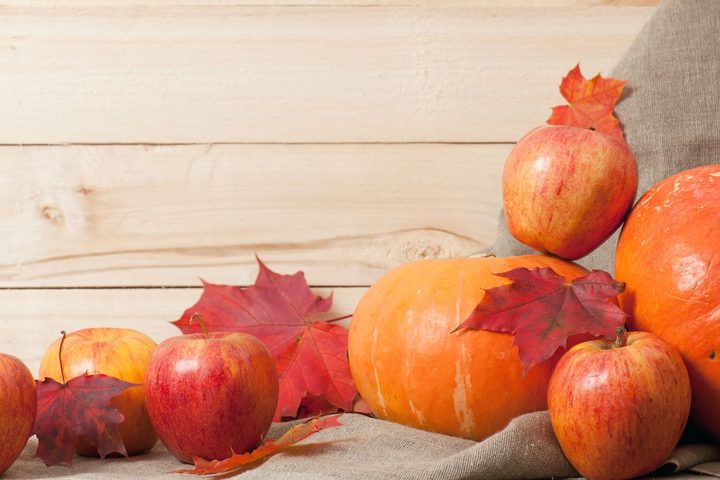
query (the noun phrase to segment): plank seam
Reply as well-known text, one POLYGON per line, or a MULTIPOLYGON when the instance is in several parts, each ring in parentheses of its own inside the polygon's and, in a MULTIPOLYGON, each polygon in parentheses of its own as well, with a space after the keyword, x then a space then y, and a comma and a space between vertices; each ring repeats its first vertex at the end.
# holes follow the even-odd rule
POLYGON ((514 145, 516 141, 402 141, 388 142, 361 141, 357 142, 173 142, 169 143, 141 142, 90 142, 86 143, 82 142, 48 143, 0 143, 0 147, 60 147, 83 146, 187 146, 207 146, 224 145, 233 146, 256 145, 286 145, 291 146, 296 145, 300 146, 305 145, 345 145, 349 146, 354 145, 386 145, 390 146, 397 145, 514 145))
MULTIPOLYGON (((51 290, 202 290, 202 286, 177 285, 171 286, 116 286, 104 286, 42 286, 20 287, 6 287, 0 286, 0 291, 28 291, 51 290)), ((326 288, 337 289, 360 288, 368 288, 372 285, 308 285, 312 288, 326 288)), ((243 284, 244 285, 235 285, 243 288, 251 286, 243 284)))

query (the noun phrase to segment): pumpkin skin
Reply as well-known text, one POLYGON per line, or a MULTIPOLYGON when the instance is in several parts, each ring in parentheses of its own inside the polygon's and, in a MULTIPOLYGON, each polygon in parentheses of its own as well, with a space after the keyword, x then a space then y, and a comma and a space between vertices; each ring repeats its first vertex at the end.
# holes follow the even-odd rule
POLYGON ((687 366, 692 386, 691 420, 720 440, 720 417, 717 413, 720 395, 720 164, 688 170, 667 178, 653 187, 641 197, 626 221, 619 240, 616 253, 616 279, 627 282, 627 290, 619 297, 620 305, 631 317, 628 322, 629 328, 652 332, 673 345, 679 350, 687 366))
POLYGON ((350 324, 348 353, 352 375, 360 394, 377 417, 430 431, 473 439, 479 441, 501 430, 515 417, 524 413, 545 409, 547 404, 547 385, 558 356, 535 366, 525 376, 511 334, 466 329, 455 333, 449 333, 467 318, 484 296, 484 290, 511 282, 494 274, 521 267, 534 268, 547 266, 570 280, 588 273, 581 266, 541 254, 502 258, 494 257, 420 261, 404 265, 389 272, 367 291, 359 303, 350 324))

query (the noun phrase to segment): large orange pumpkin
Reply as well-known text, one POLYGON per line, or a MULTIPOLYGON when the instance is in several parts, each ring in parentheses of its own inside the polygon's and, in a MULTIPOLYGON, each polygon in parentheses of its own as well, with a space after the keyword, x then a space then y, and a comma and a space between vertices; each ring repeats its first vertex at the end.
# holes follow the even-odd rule
POLYGON ((504 428, 511 419, 521 414, 546 408, 547 385, 555 360, 544 362, 532 368, 525 376, 511 335, 477 330, 449 333, 466 319, 481 300, 486 289, 509 283, 507 279, 492 274, 521 267, 532 268, 547 266, 570 280, 587 273, 581 266, 539 254, 518 257, 433 260, 413 262, 390 271, 368 290, 357 306, 350 326, 349 339, 349 359, 353 378, 363 399, 378 417, 435 432, 481 440, 504 428))
POLYGON ((685 171, 670 177, 659 183, 642 196, 626 221, 619 240, 616 255, 616 279, 627 282, 627 290, 620 297, 620 304, 631 317, 628 323, 630 328, 653 332, 678 348, 688 368, 692 386, 692 417, 696 423, 720 439, 720 416, 717 411, 720 404, 720 164, 685 171))

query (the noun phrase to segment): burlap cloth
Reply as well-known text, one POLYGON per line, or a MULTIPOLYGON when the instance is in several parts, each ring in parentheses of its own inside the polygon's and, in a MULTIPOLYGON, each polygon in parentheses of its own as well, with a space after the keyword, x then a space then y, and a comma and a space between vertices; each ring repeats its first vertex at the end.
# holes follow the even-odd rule
MULTIPOLYGON (((661 179, 677 171, 697 165, 720 162, 720 59, 720 0, 663 2, 612 74, 631 82, 617 111, 640 165, 640 194, 661 179)), ((518 417, 503 431, 480 443, 417 430, 353 414, 343 416, 344 426, 319 432, 296 447, 275 456, 238 477, 250 479, 448 479, 523 479, 576 477, 576 473, 564 458, 554 437, 546 411, 518 417)), ((72 478, 103 478, 122 479, 188 477, 169 473, 182 466, 160 444, 147 455, 129 459, 94 460, 76 457, 73 467, 47 467, 33 456, 37 442, 32 438, 21 457, 5 475, 9 479, 72 478)), ((657 474, 671 474, 671 478, 700 478, 699 473, 720 477, 720 448, 695 439, 677 449, 657 474)), ((587 265, 612 271, 615 238, 583 261, 587 265)), ((504 230, 496 250, 503 255, 525 251, 504 230)), ((273 425, 270 436, 279 436, 288 424, 273 425)))
MULTIPOLYGON (((510 423, 506 429, 480 443, 458 438, 426 432, 356 414, 345 414, 341 420, 343 426, 321 431, 291 449, 273 456, 260 465, 241 474, 236 478, 282 480, 338 479, 363 480, 396 479, 456 480, 463 479, 528 479, 577 477, 576 473, 564 458, 552 432, 547 412, 536 412, 519 417, 510 423)), ((78 478, 139 479, 146 478, 193 478, 187 475, 171 474, 174 469, 185 468, 159 444, 148 454, 134 458, 101 460, 75 457, 73 467, 57 466, 48 468, 38 459, 33 457, 37 441, 32 439, 19 459, 6 474, 7 479, 78 478)), ((720 477, 720 463, 706 463, 720 458, 720 448, 709 444, 677 448, 661 473, 675 472, 693 466, 689 471, 707 473, 720 477)), ((275 424, 270 432, 271 437, 281 435, 291 424, 275 424)), ((673 475, 674 479, 699 477, 691 472, 673 475)))

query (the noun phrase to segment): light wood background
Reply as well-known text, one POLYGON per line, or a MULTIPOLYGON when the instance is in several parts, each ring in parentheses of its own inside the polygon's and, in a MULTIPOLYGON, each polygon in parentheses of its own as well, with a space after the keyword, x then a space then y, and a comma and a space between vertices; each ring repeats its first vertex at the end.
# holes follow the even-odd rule
POLYGON ((289 274, 301 268, 322 293, 335 286, 335 315, 351 313, 362 292, 388 268, 413 259, 469 255, 493 245, 500 206, 500 176, 506 155, 521 134, 546 120, 552 106, 562 102, 557 89, 560 77, 580 60, 584 73, 608 72, 655 9, 653 0, 458 0, 444 1, 365 0, 341 1, 273 0, 4 0, 0 12, 0 351, 16 354, 35 371, 41 354, 60 331, 95 326, 124 326, 140 329, 159 341, 178 332, 169 323, 200 296, 199 279, 245 285, 255 278, 255 252, 274 270, 289 274))

